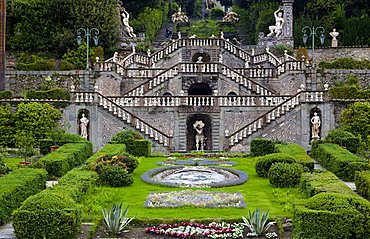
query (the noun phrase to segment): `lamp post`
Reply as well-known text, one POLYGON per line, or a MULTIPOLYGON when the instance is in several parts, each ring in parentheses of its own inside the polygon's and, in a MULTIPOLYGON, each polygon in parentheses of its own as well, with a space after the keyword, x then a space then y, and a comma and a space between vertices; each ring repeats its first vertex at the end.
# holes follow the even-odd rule
POLYGON ((95 45, 97 45, 99 39, 97 35, 99 34, 99 30, 95 28, 90 28, 92 29, 86 28, 87 29, 81 28, 80 27, 77 31, 78 36, 77 38, 77 42, 79 46, 82 42, 82 36, 85 36, 86 38, 87 49, 86 50, 86 70, 89 70, 89 47, 90 37, 92 37, 95 45))
POLYGON ((321 45, 323 45, 325 40, 325 37, 323 33, 325 32, 325 30, 324 28, 320 26, 315 28, 316 27, 309 28, 311 27, 306 26, 302 28, 302 31, 304 34, 302 38, 305 45, 306 45, 308 38, 311 37, 312 39, 312 65, 314 68, 314 56, 315 40, 315 36, 318 34, 320 34, 320 39, 321 45))

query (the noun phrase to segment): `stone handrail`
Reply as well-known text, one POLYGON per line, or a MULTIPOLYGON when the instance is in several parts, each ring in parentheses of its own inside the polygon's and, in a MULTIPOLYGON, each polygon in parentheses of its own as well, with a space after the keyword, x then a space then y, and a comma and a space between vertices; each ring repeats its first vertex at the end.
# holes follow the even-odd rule
POLYGON ((111 113, 133 127, 140 131, 144 134, 153 139, 159 143, 167 147, 171 148, 171 144, 172 136, 168 135, 160 130, 149 124, 123 108, 123 107, 115 103, 115 102, 98 92, 71 92, 73 97, 72 98, 73 102, 78 103, 85 103, 96 104, 101 107, 108 110, 111 113))
POLYGON ((252 95, 248 96, 141 96, 129 97, 107 96, 107 98, 119 105, 123 107, 168 107, 191 106, 209 106, 207 107, 215 106, 226 107, 230 106, 237 107, 250 107, 254 106, 259 107, 267 106, 268 107, 275 106, 286 100, 289 96, 269 96, 271 95, 263 96, 252 95))
POLYGON ((242 128, 233 133, 229 135, 225 133, 225 136, 229 138, 228 142, 230 147, 234 145, 253 134, 253 133, 258 131, 258 130, 263 128, 263 126, 279 118, 283 115, 288 112, 300 103, 299 99, 301 94, 299 91, 298 93, 292 96, 272 109, 268 111, 253 121, 242 128))
POLYGON ((283 74, 288 71, 302 71, 305 69, 305 65, 304 61, 286 61, 276 66, 277 72, 277 76, 279 76, 283 74))
POLYGON ((232 68, 240 74, 244 75, 245 77, 252 78, 274 78, 276 75, 276 68, 232 68))

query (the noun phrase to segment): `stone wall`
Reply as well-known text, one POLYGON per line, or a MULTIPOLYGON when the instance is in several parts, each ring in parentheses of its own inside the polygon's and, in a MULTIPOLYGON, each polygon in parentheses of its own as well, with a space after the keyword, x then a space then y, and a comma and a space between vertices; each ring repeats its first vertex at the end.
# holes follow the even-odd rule
MULTIPOLYGON (((315 62, 318 63, 321 61, 332 61, 338 58, 352 58, 358 60, 362 60, 367 59, 368 61, 370 54, 370 48, 360 47, 362 48, 348 47, 339 47, 337 48, 315 48, 315 62)), ((311 59, 312 56, 312 52, 311 48, 308 48, 308 54, 311 59)))
POLYGON ((370 87, 370 70, 348 70, 342 69, 324 69, 324 71, 322 72, 318 72, 318 75, 319 83, 323 84, 327 83, 331 86, 333 86, 338 82, 345 82, 349 75, 352 74, 357 76, 357 77, 360 81, 360 86, 364 89, 369 89, 370 87))
POLYGON ((148 107, 150 108, 132 109, 131 111, 134 115, 138 117, 152 126, 158 129, 164 133, 169 134, 171 130, 174 133, 175 115, 173 111, 165 111, 164 108, 160 107, 148 107))
POLYGON ((244 127, 248 124, 252 122, 254 120, 259 116, 271 109, 270 107, 261 107, 257 108, 257 107, 247 109, 244 107, 239 109, 241 110, 237 112, 237 109, 233 109, 225 110, 224 115, 224 119, 223 121, 225 130, 229 130, 230 134, 231 134, 244 127))

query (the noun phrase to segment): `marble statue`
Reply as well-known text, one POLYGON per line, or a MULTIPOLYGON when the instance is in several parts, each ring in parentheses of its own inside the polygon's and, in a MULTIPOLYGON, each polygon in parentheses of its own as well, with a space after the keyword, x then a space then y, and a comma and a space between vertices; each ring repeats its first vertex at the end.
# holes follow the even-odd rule
POLYGON ((338 42, 337 38, 339 34, 339 32, 337 32, 335 28, 334 28, 332 32, 329 33, 332 38, 331 47, 338 47, 338 42))
POLYGON ((82 137, 86 139, 88 138, 88 126, 89 120, 86 118, 84 113, 83 113, 81 118, 80 119, 80 133, 81 137, 82 137))
POLYGON ((317 114, 317 112, 315 112, 313 117, 312 117, 310 121, 311 121, 312 125, 311 129, 312 139, 317 139, 321 138, 319 136, 319 131, 321 124, 320 118, 317 114))
POLYGON ((235 12, 231 11, 227 13, 223 18, 223 22, 238 22, 239 20, 239 15, 235 12))
POLYGON ((203 151, 204 149, 204 144, 205 138, 203 134, 203 130, 205 125, 202 120, 198 121, 194 121, 196 122, 193 125, 194 130, 195 128, 196 133, 195 140, 196 150, 199 151, 199 150, 203 151))
POLYGON ((275 25, 269 26, 270 33, 267 36, 271 37, 275 35, 275 37, 279 37, 282 33, 282 31, 285 21, 283 17, 283 14, 282 9, 280 6, 279 9, 274 12, 275 21, 275 25))
POLYGON ((213 8, 215 5, 215 0, 205 0, 206 9, 208 10, 213 8))
POLYGON ((189 21, 188 18, 185 13, 181 11, 181 7, 179 7, 177 12, 172 15, 172 20, 174 23, 183 22, 187 22, 189 21))
POLYGON ((197 62, 195 63, 203 63, 203 58, 204 57, 200 56, 197 58, 197 62))
POLYGON ((129 24, 129 18, 130 16, 128 12, 123 8, 122 10, 121 17, 123 25, 123 31, 127 33, 128 37, 133 38, 137 37, 136 36, 136 34, 134 34, 133 29, 129 24))

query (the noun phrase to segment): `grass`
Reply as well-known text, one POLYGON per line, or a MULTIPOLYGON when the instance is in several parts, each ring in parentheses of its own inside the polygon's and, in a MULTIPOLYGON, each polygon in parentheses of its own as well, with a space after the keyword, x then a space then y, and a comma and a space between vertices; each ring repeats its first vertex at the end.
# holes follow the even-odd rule
POLYGON ((4 161, 7 166, 12 169, 15 169, 19 167, 19 162, 24 161, 24 158, 5 158, 5 160, 4 161))
POLYGON ((157 167, 156 162, 163 161, 167 158, 141 158, 140 166, 134 171, 134 183, 128 187, 115 188, 102 186, 96 188, 89 194, 85 196, 82 202, 83 206, 83 213, 84 220, 94 220, 102 218, 102 205, 106 208, 111 206, 114 202, 118 203, 123 202, 124 206, 129 205, 129 216, 137 215, 138 221, 147 221, 186 220, 195 219, 205 221, 214 219, 233 220, 240 220, 241 216, 248 214, 248 210, 253 210, 260 206, 262 211, 270 211, 270 217, 281 216, 288 217, 292 217, 291 205, 293 201, 304 197, 299 193, 297 188, 283 189, 275 189, 269 185, 269 179, 258 177, 254 168, 256 158, 229 158, 239 164, 233 168, 247 172, 249 179, 245 184, 236 186, 217 188, 209 188, 201 190, 232 192, 241 192, 247 205, 247 209, 229 208, 198 208, 192 207, 170 208, 144 208, 143 206, 146 199, 150 192, 167 191, 184 190, 184 188, 172 188, 161 186, 147 184, 140 179, 141 175, 151 169, 157 167))

